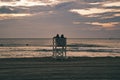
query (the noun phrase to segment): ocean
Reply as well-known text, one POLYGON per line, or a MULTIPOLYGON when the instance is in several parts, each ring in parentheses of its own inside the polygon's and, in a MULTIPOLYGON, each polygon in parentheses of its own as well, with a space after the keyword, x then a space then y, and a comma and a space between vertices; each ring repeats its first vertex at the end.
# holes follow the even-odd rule
MULTIPOLYGON (((50 38, 0 38, 0 58, 20 58, 37 57, 48 57, 52 56, 52 46, 53 42, 51 41, 54 41, 50 38)), ((67 41, 67 56, 70 57, 120 57, 120 39, 103 38, 68 38, 67 41)))

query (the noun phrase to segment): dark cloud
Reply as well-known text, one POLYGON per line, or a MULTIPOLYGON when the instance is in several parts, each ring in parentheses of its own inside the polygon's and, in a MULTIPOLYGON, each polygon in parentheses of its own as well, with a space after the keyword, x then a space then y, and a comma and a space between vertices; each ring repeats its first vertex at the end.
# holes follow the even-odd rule
POLYGON ((104 22, 102 23, 108 22, 106 23, 113 22, 119 22, 120 20, 120 16, 119 16, 117 17, 116 17, 105 19, 100 20, 99 22, 104 22))
POLYGON ((10 2, 14 0, 12 0, 0 0, 3 2, 10 2))
POLYGON ((72 2, 67 2, 59 4, 55 6, 55 9, 59 10, 61 9, 64 10, 62 9, 67 10, 71 9, 75 6, 75 2, 71 1, 72 2))
POLYGON ((81 1, 89 3, 93 3, 100 2, 104 2, 106 0, 81 0, 81 1))
POLYGON ((120 6, 113 6, 109 7, 105 7, 103 8, 110 9, 120 9, 120 6))
POLYGON ((81 9, 94 8, 92 7, 96 8, 100 6, 100 4, 95 5, 87 4, 89 3, 84 3, 84 1, 82 2, 81 0, 77 0, 77 1, 68 2, 59 4, 58 6, 57 4, 58 8, 57 9, 61 8, 64 9, 69 9, 67 10, 74 9, 81 9))
POLYGON ((97 16, 98 17, 94 16, 90 17, 84 16, 84 19, 88 22, 95 22, 95 21, 104 23, 108 22, 106 23, 111 22, 119 22, 120 20, 120 16, 115 16, 115 14, 119 14, 119 12, 107 12, 103 13, 96 14, 97 16))
POLYGON ((17 10, 15 10, 12 8, 5 6, 1 7, 0 8, 0 13, 17 13, 17 10))

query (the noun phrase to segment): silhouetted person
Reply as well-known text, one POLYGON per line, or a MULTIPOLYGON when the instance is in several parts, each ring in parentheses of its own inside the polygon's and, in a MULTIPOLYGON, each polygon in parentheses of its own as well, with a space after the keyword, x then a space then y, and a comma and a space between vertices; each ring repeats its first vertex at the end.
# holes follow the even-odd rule
POLYGON ((64 38, 64 35, 62 33, 61 38, 64 38))
POLYGON ((58 33, 54 38, 55 38, 55 42, 58 47, 60 43, 60 38, 58 33))
POLYGON ((57 34, 55 38, 59 38, 59 34, 57 34))
POLYGON ((66 44, 66 39, 63 34, 62 34, 60 38, 61 38, 61 43, 60 44, 61 46, 65 46, 66 44))

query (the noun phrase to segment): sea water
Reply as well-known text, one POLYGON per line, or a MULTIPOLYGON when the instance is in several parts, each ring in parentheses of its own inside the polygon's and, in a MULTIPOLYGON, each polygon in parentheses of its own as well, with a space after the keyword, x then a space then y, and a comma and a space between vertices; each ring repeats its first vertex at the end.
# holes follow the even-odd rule
MULTIPOLYGON (((53 40, 50 38, 1 38, 0 41, 0 58, 19 58, 36 57, 48 57, 52 56, 52 52, 53 40)), ((68 38, 67 41, 67 56, 78 57, 78 56, 81 57, 120 57, 120 39, 114 39, 94 38, 96 39, 92 38, 68 38)))

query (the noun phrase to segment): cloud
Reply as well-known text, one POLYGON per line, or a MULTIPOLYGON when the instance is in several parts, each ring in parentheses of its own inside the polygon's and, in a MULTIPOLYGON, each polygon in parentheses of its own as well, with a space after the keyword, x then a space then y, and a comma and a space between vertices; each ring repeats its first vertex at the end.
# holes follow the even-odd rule
POLYGON ((2 6, 1 8, 0 6, 0 13, 9 13, 7 14, 13 13, 17 13, 17 10, 13 10, 15 9, 11 7, 2 6))
POLYGON ((2 20, 14 18, 19 18, 23 17, 32 16, 31 14, 23 13, 19 14, 0 14, 0 20, 2 20))
POLYGON ((120 8, 117 3, 117 7, 115 4, 119 0, 0 0, 0 37, 46 37, 50 37, 53 35, 58 33, 68 35, 68 37, 107 37, 108 35, 112 35, 112 37, 119 37, 120 33, 119 31, 120 29, 120 8), (113 1, 114 4, 112 4, 113 1))
MULTIPOLYGON (((34 5, 44 6, 49 5, 47 4, 51 2, 45 3, 44 2, 37 0, 38 1, 30 0, 20 0, 18 1, 12 1, 6 2, 2 1, 0 5, 1 6, 15 6, 13 7, 18 6, 36 6, 34 5)), ((51 4, 53 4, 52 2, 51 4)))
POLYGON ((104 0, 81 0, 88 3, 95 3, 100 2, 104 2, 104 0))
POLYGON ((93 22, 91 23, 86 23, 88 24, 101 26, 104 28, 109 28, 117 26, 116 25, 120 24, 119 22, 115 22, 103 23, 97 22, 93 22))
POLYGON ((81 22, 74 21, 73 24, 80 24, 81 22))
POLYGON ((69 11, 72 12, 77 13, 81 15, 85 16, 89 15, 87 16, 92 15, 108 12, 120 12, 120 10, 113 9, 109 9, 97 8, 90 8, 86 9, 73 9, 69 11))
POLYGON ((18 18, 19 19, 23 17, 26 17, 34 15, 34 14, 29 13, 23 9, 14 7, 13 7, 4 6, 0 7, 0 20, 9 19, 14 19, 12 18, 17 19, 18 18))
POLYGON ((120 1, 114 1, 116 2, 110 1, 109 1, 104 4, 103 2, 103 6, 106 7, 110 7, 113 6, 111 7, 115 6, 119 6, 120 8, 120 1))
POLYGON ((112 19, 118 17, 119 19, 120 15, 119 13, 115 13, 107 14, 106 12, 106 15, 104 14, 100 16, 100 19, 105 19, 103 20, 108 19, 112 19))
MULTIPOLYGON (((24 15, 23 14, 29 14, 30 16, 39 15, 43 16, 47 14, 55 14, 55 11, 53 11, 58 9, 56 7, 55 9, 53 8, 58 6, 56 5, 67 3, 68 1, 68 3, 72 1, 75 1, 73 0, 1 0, 0 3, 0 16, 1 14, 0 20, 3 20, 8 18, 8 19, 16 17, 17 18, 18 17, 19 19, 20 15, 20 13, 22 17, 26 16, 24 15), (16 13, 16 16, 15 15, 16 13)), ((27 16, 29 15, 26 15, 27 16)))
POLYGON ((28 6, 26 7, 35 6, 52 6, 65 2, 70 1, 72 0, 13 0, 9 1, 1 1, 0 7, 1 6, 15 6, 13 7, 18 6, 28 6))
POLYGON ((88 26, 93 25, 93 27, 98 27, 98 26, 100 27, 96 29, 102 30, 100 29, 105 29, 109 30, 110 29, 114 30, 114 29, 118 29, 118 28, 120 24, 119 19, 120 21, 120 1, 116 0, 106 0, 108 1, 100 0, 81 0, 85 3, 81 3, 83 4, 87 7, 81 8, 75 8, 68 10, 71 12, 79 16, 79 20, 77 17, 76 20, 77 18, 76 22, 73 22, 73 24, 81 25, 78 23, 80 22, 84 22, 82 23, 87 24, 89 25, 85 25, 88 26), (117 28, 116 27, 117 25, 117 28))

